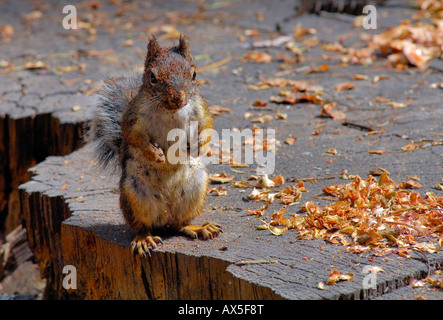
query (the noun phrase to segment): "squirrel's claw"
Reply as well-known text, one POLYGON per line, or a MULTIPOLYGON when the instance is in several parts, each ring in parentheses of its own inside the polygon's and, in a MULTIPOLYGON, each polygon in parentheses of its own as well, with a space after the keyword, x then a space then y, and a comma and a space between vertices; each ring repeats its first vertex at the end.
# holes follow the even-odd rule
POLYGON ((158 244, 163 243, 162 239, 160 238, 161 237, 148 235, 149 236, 144 237, 142 236, 138 236, 133 240, 131 244, 132 250, 134 254, 137 254, 144 258, 147 256, 151 257, 151 250, 156 249, 158 244))
POLYGON ((156 146, 154 146, 155 161, 158 163, 164 163, 166 159, 163 151, 160 147, 156 146))
POLYGON ((153 142, 148 142, 142 149, 145 157, 150 161, 152 161, 158 163, 165 163, 166 160, 165 155, 162 149, 162 148, 159 147, 157 143, 153 142))
POLYGON ((192 225, 188 225, 183 228, 179 231, 190 237, 196 239, 200 236, 205 240, 211 239, 215 237, 219 236, 219 234, 223 232, 221 226, 217 224, 210 222, 206 222, 200 226, 192 225))

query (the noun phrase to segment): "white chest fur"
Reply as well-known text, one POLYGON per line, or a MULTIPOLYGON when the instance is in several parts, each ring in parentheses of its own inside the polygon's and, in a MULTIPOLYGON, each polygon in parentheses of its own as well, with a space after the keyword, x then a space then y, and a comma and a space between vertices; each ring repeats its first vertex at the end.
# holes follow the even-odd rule
MULTIPOLYGON (((162 148, 165 153, 167 150, 175 141, 168 141, 168 135, 172 130, 181 131, 186 136, 189 142, 190 134, 191 121, 193 121, 195 117, 194 112, 194 107, 191 101, 183 107, 175 111, 161 110, 156 108, 152 110, 151 115, 152 118, 151 125, 148 129, 149 131, 149 135, 152 139, 155 142, 162 148)), ((174 137, 176 134, 172 134, 174 137)))

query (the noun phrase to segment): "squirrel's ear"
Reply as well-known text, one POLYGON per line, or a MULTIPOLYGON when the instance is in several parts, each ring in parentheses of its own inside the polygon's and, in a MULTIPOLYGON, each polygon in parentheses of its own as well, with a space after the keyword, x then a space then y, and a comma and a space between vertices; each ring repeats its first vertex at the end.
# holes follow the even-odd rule
POLYGON ((187 38, 184 34, 180 34, 179 44, 177 48, 178 53, 184 57, 187 61, 192 62, 193 59, 192 56, 189 42, 187 38))
POLYGON ((145 63, 145 65, 147 65, 152 61, 159 56, 160 48, 159 44, 154 35, 151 35, 147 47, 148 51, 145 63))

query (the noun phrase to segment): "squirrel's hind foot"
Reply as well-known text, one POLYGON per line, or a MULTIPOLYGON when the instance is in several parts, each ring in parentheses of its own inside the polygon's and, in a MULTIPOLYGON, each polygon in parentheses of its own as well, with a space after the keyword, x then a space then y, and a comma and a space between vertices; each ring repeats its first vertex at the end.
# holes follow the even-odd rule
POLYGON ((132 242, 131 244, 133 253, 136 254, 140 255, 142 257, 151 256, 151 250, 156 249, 158 244, 163 243, 162 239, 160 237, 156 236, 152 236, 149 234, 146 236, 136 236, 132 242))
POLYGON ((200 236, 205 240, 211 239, 215 237, 219 236, 219 234, 223 232, 221 226, 217 224, 210 222, 205 222, 200 226, 192 225, 188 225, 181 228, 180 231, 181 232, 190 237, 196 239, 200 236))

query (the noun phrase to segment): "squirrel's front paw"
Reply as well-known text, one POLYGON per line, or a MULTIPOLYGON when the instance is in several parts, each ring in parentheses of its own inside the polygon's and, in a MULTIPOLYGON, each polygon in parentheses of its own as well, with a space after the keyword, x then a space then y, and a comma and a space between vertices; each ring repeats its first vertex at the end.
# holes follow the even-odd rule
POLYGON ((132 242, 131 244, 133 253, 138 254, 143 257, 150 256, 151 256, 151 250, 155 249, 159 243, 163 243, 162 239, 160 237, 156 236, 146 235, 148 236, 136 236, 132 242))
POLYGON ((150 142, 144 150, 145 156, 148 160, 153 161, 157 163, 164 163, 166 160, 163 150, 155 143, 150 142))
POLYGON ((163 150, 159 147, 154 146, 155 157, 155 161, 159 163, 164 163, 166 161, 165 156, 163 150))

